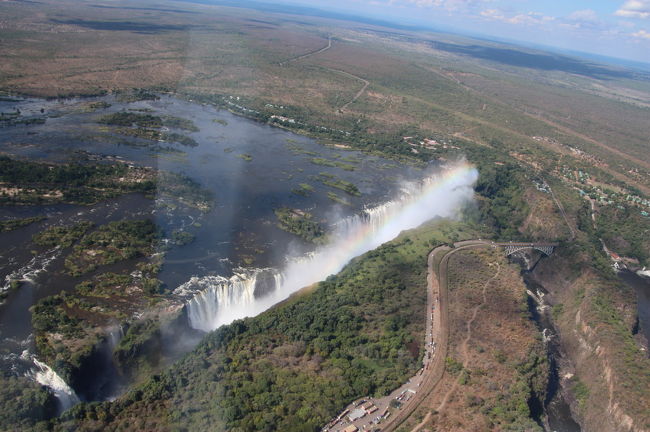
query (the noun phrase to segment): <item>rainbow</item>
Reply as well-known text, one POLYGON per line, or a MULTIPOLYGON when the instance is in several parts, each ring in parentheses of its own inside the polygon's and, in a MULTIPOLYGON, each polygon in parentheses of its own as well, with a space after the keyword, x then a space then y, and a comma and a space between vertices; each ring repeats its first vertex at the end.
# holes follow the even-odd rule
POLYGON ((473 198, 473 186, 479 175, 475 167, 465 161, 459 161, 444 168, 443 171, 431 174, 417 184, 411 183, 403 185, 403 193, 400 197, 375 208, 366 209, 363 216, 354 218, 340 225, 339 229, 332 235, 333 241, 314 252, 308 260, 299 260, 289 264, 283 273, 283 287, 278 291, 291 293, 298 289, 324 279, 328 276, 339 272, 350 260, 395 238, 404 230, 415 228, 434 217, 456 217, 462 206, 473 198))
POLYGON ((209 331, 239 318, 257 315, 302 288, 311 285, 339 272, 350 260, 398 236, 403 230, 412 229, 435 217, 455 217, 459 211, 473 196, 473 186, 478 176, 477 169, 462 160, 424 178, 421 182, 403 184, 401 196, 393 200, 376 207, 366 209, 362 215, 347 218, 339 223, 331 236, 332 241, 306 257, 292 258, 281 272, 271 269, 253 269, 235 275, 229 279, 209 277, 202 280, 192 280, 180 287, 208 285, 198 293, 187 303, 191 326, 200 330, 209 331), (273 292, 260 298, 255 297, 256 278, 260 273, 273 272, 275 287, 273 292))

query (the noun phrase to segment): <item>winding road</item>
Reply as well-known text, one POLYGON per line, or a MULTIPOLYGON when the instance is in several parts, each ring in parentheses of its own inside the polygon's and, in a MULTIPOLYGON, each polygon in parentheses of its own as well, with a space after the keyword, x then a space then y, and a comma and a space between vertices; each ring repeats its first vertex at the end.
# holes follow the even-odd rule
MULTIPOLYGON (((337 110, 337 112, 342 113, 348 106, 356 101, 365 91, 370 84, 368 80, 348 72, 342 70, 321 66, 319 66, 331 72, 345 76, 360 81, 363 85, 361 89, 354 95, 352 99, 341 106, 337 110)), ((314 55, 322 53, 332 48, 332 35, 328 36, 328 41, 327 45, 317 50, 293 57, 278 63, 281 66, 285 66, 286 64, 304 59, 314 55)))
POLYGON ((341 74, 355 79, 363 83, 363 87, 358 91, 352 99, 337 109, 339 112, 343 112, 348 106, 356 101, 365 91, 370 84, 368 80, 347 72, 340 70, 330 68, 326 68, 333 72, 341 74))
MULTIPOLYGON (((428 287, 430 293, 438 292, 439 298, 439 305, 433 325, 434 329, 438 325, 437 349, 429 368, 424 371, 422 383, 418 392, 412 399, 405 404, 401 410, 382 425, 381 430, 385 432, 396 430, 402 423, 408 419, 437 386, 443 377, 445 369, 445 360, 447 356, 449 337, 449 307, 448 284, 448 263, 451 256, 457 252, 473 248, 486 247, 493 247, 493 243, 481 240, 469 240, 455 243, 453 248, 442 246, 435 248, 428 256, 428 287), (435 259, 440 253, 444 253, 437 266, 435 264, 435 259)), ((468 336, 471 337, 471 320, 468 324, 468 336)), ((412 431, 416 431, 425 424, 424 420, 412 431)), ((475 310, 473 315, 474 319, 480 305, 475 310)), ((483 286, 485 290, 492 279, 483 286)), ((446 395, 445 400, 450 395, 451 391, 446 395)), ((424 419, 428 420, 429 414, 424 419)))
POLYGON ((328 42, 326 46, 317 50, 310 52, 294 57, 291 58, 279 63, 280 66, 283 66, 291 62, 297 61, 322 52, 326 51, 332 47, 332 40, 331 36, 332 35, 328 36, 328 42))

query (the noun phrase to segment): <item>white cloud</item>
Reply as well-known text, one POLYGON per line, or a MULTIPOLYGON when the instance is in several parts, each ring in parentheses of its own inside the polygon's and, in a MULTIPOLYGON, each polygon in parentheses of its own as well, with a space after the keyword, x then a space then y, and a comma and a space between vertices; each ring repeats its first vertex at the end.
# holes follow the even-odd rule
POLYGON ((594 10, 588 9, 578 10, 573 12, 564 18, 565 25, 579 29, 603 30, 604 31, 608 30, 608 26, 604 22, 599 19, 597 14, 594 10))
POLYGON ((627 0, 615 13, 615 15, 630 18, 650 18, 650 0, 627 0))
POLYGON ((578 10, 571 13, 567 18, 570 20, 577 21, 594 22, 598 22, 598 17, 595 11, 588 9, 583 10, 578 10))
POLYGON ((630 34, 634 37, 640 39, 649 39, 650 41, 650 32, 642 29, 637 32, 630 34))
POLYGON ((450 11, 466 10, 474 7, 482 3, 490 2, 494 0, 391 0, 389 4, 408 4, 420 7, 441 7, 450 11))
POLYGON ((486 19, 490 20, 499 21, 511 24, 522 25, 541 25, 555 20, 555 17, 547 16, 537 12, 521 13, 509 16, 497 9, 487 9, 480 12, 480 15, 486 19))

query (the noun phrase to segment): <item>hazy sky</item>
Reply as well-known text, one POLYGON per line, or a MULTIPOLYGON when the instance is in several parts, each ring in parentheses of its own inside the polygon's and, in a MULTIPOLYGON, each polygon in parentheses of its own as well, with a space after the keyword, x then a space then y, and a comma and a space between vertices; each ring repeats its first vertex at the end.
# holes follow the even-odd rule
POLYGON ((650 63, 650 0, 479 0, 286 0, 282 2, 317 7, 321 9, 355 13, 385 20, 415 23, 445 30, 455 30, 460 33, 490 36, 628 59, 650 63))

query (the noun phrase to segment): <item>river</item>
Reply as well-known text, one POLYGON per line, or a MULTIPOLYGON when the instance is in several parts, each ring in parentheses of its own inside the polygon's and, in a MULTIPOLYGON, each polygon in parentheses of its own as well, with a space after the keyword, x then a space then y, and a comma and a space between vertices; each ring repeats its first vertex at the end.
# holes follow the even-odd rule
MULTIPOLYGON (((45 215, 43 221, 0 235, 0 285, 8 285, 10 278, 24 280, 20 288, 12 292, 0 306, 0 368, 15 374, 35 374, 44 369, 30 359, 35 355, 29 308, 40 299, 70 289, 83 280, 105 271, 123 272, 134 264, 129 261, 102 267, 94 273, 77 278, 65 274, 63 264, 67 251, 55 248, 35 254, 31 236, 47 227, 87 220, 99 224, 126 218, 152 218, 168 234, 177 229, 189 231, 196 239, 193 243, 169 250, 159 279, 172 290, 193 280, 209 281, 266 268, 283 268, 289 259, 298 259, 313 250, 313 246, 278 228, 274 210, 280 207, 298 208, 312 213, 315 219, 331 229, 342 220, 352 220, 368 209, 378 208, 401 193, 405 183, 420 180, 424 174, 423 169, 341 148, 326 147, 311 139, 234 115, 227 111, 162 94, 159 100, 121 102, 112 96, 98 98, 58 100, 25 99, 19 102, 0 101, 0 113, 20 110, 22 117, 43 117, 46 123, 0 127, 0 152, 16 157, 53 162, 65 162, 79 157, 137 164, 186 175, 214 194, 215 204, 208 213, 179 205, 173 205, 162 195, 150 200, 136 193, 92 205, 0 206, 0 219, 45 215), (191 120, 198 130, 167 129, 192 138, 198 145, 186 146, 176 143, 159 143, 121 135, 98 123, 103 115, 126 111, 191 120), (323 183, 323 173, 353 183, 361 192, 360 196, 348 195, 323 183), (314 188, 311 194, 293 193, 303 183, 314 188), (87 107, 97 101, 111 106, 93 111, 87 107), (347 205, 333 201, 327 193, 336 193, 347 205)), ((84 394, 86 399, 105 399, 117 390, 98 384, 84 394)))

